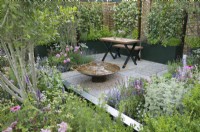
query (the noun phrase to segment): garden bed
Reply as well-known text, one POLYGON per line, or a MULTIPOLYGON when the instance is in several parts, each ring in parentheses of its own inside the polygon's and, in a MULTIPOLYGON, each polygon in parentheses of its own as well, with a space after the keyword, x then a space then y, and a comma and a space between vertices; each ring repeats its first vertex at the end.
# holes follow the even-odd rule
MULTIPOLYGON (((129 126, 133 126, 134 128, 134 130, 139 131, 141 129, 142 125, 133 119, 120 112, 114 108, 110 106, 107 103, 105 106, 103 105, 108 113, 115 118, 119 117, 119 115, 122 119, 123 123, 129 126)), ((67 89, 73 90, 74 92, 87 100, 96 105, 100 105, 100 107, 103 103, 104 105, 104 102, 99 100, 99 99, 87 93, 88 92, 78 90, 78 88, 70 88, 70 86, 71 84, 65 80, 64 82, 63 80, 63 83, 67 89)))

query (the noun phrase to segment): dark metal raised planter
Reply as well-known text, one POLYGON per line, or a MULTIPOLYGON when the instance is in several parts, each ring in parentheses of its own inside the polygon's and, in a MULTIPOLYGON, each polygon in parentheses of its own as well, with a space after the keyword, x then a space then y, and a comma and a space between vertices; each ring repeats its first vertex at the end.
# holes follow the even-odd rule
POLYGON ((35 57, 39 56, 40 57, 46 57, 48 54, 48 50, 50 50, 50 46, 36 46, 34 50, 35 57))
POLYGON ((142 43, 142 45, 144 48, 141 52, 141 57, 142 59, 156 62, 160 63, 167 64, 168 61, 172 61, 177 59, 182 58, 181 51, 182 51, 181 46, 169 46, 165 47, 161 45, 152 45, 144 43, 142 43))
POLYGON ((89 50, 96 54, 97 53, 104 53, 106 50, 106 48, 104 44, 102 44, 104 43, 98 40, 94 41, 88 41, 83 43, 87 43, 85 44, 87 45, 89 50))

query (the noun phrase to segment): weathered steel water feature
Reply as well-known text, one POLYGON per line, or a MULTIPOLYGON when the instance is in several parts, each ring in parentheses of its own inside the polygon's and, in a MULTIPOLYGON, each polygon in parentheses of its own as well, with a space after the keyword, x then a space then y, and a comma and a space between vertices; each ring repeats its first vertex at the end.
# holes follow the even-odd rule
POLYGON ((109 63, 105 62, 97 61, 98 62, 93 62, 86 64, 83 65, 78 68, 77 67, 77 71, 88 76, 91 76, 92 78, 92 82, 102 82, 106 81, 106 76, 113 74, 119 71, 120 69, 120 67, 114 64, 109 63))

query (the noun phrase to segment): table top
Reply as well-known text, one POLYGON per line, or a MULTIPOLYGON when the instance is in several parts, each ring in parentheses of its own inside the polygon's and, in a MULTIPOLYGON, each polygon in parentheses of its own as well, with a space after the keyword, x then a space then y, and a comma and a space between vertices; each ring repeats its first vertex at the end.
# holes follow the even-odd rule
POLYGON ((98 39, 101 41, 108 42, 123 44, 129 44, 136 43, 140 42, 140 40, 134 39, 120 38, 116 37, 106 37, 98 39))

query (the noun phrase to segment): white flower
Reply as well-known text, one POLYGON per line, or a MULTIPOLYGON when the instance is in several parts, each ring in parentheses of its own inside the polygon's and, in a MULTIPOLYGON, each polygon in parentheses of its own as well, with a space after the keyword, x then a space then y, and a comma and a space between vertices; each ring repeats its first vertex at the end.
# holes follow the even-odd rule
POLYGON ((51 132, 51 130, 47 129, 41 129, 41 132, 51 132))

